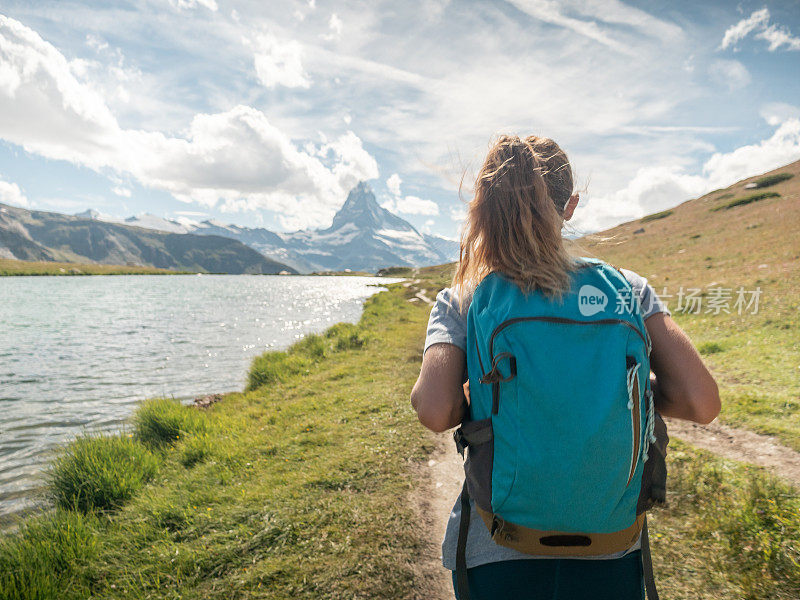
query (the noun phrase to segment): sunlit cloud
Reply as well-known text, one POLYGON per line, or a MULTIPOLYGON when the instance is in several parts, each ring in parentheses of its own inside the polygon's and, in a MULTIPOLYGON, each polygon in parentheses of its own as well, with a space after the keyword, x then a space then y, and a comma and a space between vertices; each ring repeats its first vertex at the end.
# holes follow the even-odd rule
POLYGON ((726 30, 720 45, 720 49, 736 48, 737 44, 755 31, 754 37, 768 42, 768 51, 773 52, 780 49, 793 50, 800 50, 800 37, 793 36, 787 27, 776 24, 770 24, 770 13, 767 7, 753 12, 749 17, 741 20, 726 30))
POLYGON ((169 191, 175 198, 225 210, 262 209, 278 211, 282 222, 293 225, 322 224, 329 219, 345 194, 359 180, 378 177, 378 165, 352 131, 347 132, 319 146, 312 145, 313 153, 300 149, 258 109, 241 105, 219 114, 197 114, 190 123, 185 137, 173 137, 157 132, 121 128, 98 91, 78 80, 63 55, 31 30, 15 20, 0 16, 0 137, 47 158, 64 160, 95 169, 129 174, 147 186, 169 191))
POLYGON ((255 42, 256 50, 254 56, 254 64, 256 73, 259 80, 265 87, 272 88, 283 86, 290 88, 307 88, 312 84, 302 65, 302 47, 298 42, 289 40, 279 40, 271 34, 262 34, 257 36, 255 42))
POLYGON ((736 60, 720 60, 713 61, 709 67, 709 74, 713 81, 719 85, 728 88, 729 92, 748 86, 752 80, 750 73, 742 63, 736 60))
POLYGON ((16 183, 13 183, 0 179, 0 203, 22 207, 26 207, 29 205, 29 201, 16 183))
POLYGON ((215 0, 169 0, 170 4, 179 9, 192 9, 202 7, 212 11, 218 11, 218 6, 215 0))
POLYGON ((674 206, 682 201, 697 197, 715 189, 726 187, 742 179, 774 169, 800 158, 800 119, 790 119, 780 125, 771 137, 758 143, 741 146, 730 152, 716 152, 704 163, 701 174, 687 173, 684 167, 672 165, 642 167, 625 187, 612 193, 599 196, 588 195, 588 201, 582 202, 575 215, 572 225, 582 232, 597 231, 621 222, 638 218, 650 213, 674 206))
POLYGON ((394 172, 386 181, 386 187, 393 195, 397 196, 401 195, 401 187, 402 180, 398 174, 394 172))

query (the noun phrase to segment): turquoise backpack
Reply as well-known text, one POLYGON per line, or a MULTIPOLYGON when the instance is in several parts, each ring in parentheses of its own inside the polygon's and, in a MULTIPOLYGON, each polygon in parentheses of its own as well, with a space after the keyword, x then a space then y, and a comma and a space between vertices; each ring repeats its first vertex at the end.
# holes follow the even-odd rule
POLYGON ((628 549, 642 535, 643 567, 648 598, 658 599, 652 575, 645 511, 665 498, 667 428, 654 410, 650 379, 650 342, 635 292, 617 269, 599 260, 582 258, 572 275, 569 291, 557 302, 536 291, 524 295, 518 286, 498 273, 489 274, 475 290, 467 316, 467 365, 471 401, 468 417, 454 435, 459 452, 467 451, 457 558, 456 581, 461 600, 469 600, 465 553, 471 498, 496 543, 528 554, 568 557, 610 554, 628 549))

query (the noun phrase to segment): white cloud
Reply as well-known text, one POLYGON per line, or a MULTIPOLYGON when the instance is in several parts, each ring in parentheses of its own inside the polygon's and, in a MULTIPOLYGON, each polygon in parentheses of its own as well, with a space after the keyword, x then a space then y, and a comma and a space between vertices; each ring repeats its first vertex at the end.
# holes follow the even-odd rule
POLYGON ((422 10, 428 21, 435 22, 439 20, 446 9, 451 4, 451 0, 423 0, 422 5, 422 10))
POLYGON ((764 105, 760 111, 760 115, 770 126, 777 126, 786 121, 792 119, 800 119, 800 106, 793 105, 781 102, 772 102, 764 105))
POLYGON ((404 214, 425 215, 435 216, 439 214, 439 206, 435 202, 412 195, 391 199, 389 199, 380 206, 392 212, 404 214))
POLYGON ((787 50, 791 50, 795 51, 800 50, 800 37, 792 36, 790 32, 787 28, 778 26, 773 24, 758 33, 755 37, 767 41, 769 44, 768 51, 776 51, 785 45, 787 50))
POLYGON ((727 153, 717 153, 711 156, 703 167, 703 174, 708 179, 710 189, 728 186, 739 180, 774 169, 786 164, 800 159, 800 119, 794 118, 782 123, 771 137, 756 144, 746 145, 727 153))
POLYGON ((122 197, 130 198, 132 194, 131 190, 127 188, 119 186, 114 186, 116 187, 112 187, 111 191, 115 194, 122 197))
POLYGON ((431 215, 439 215, 439 208, 437 204, 430 200, 420 198, 412 195, 409 195, 402 199, 398 199, 396 202, 397 211, 406 214, 431 215))
POLYGON ((202 6, 214 12, 218 10, 218 6, 215 0, 169 0, 170 4, 179 9, 193 9, 202 6))
POLYGON ((712 62, 709 67, 709 74, 712 80, 718 84, 727 87, 729 91, 733 91, 745 87, 750 84, 752 79, 750 73, 742 63, 736 60, 719 59, 712 62))
POLYGON ((576 212, 573 224, 580 232, 598 231, 622 222, 638 218, 650 213, 666 209, 688 199, 699 196, 712 190, 729 186, 737 181, 771 170, 800 159, 800 119, 791 119, 781 124, 771 137, 756 144, 743 146, 727 153, 714 153, 704 164, 700 175, 688 174, 683 166, 657 166, 640 168, 626 187, 615 192, 601 196, 591 197, 576 212))
POLYGON ((337 178, 338 187, 348 191, 360 181, 374 179, 380 176, 377 161, 364 148, 361 139, 352 131, 348 131, 332 142, 324 144, 319 153, 326 158, 332 156, 335 162, 331 169, 332 174, 337 178))
POLYGON ((401 187, 402 180, 398 174, 394 172, 386 181, 386 186, 389 191, 395 196, 401 196, 401 187))
POLYGON ((580 35, 595 41, 622 54, 632 56, 636 55, 636 51, 629 42, 631 32, 653 38, 668 39, 682 38, 683 32, 679 26, 659 19, 642 10, 616 0, 509 0, 517 9, 538 20, 571 30, 580 35))
POLYGON ((591 39, 623 54, 631 54, 631 49, 623 45, 594 21, 578 19, 565 14, 562 5, 552 0, 509 0, 517 9, 536 19, 552 24, 567 28, 581 35, 591 39))
POLYGON ((792 36, 788 28, 775 24, 770 24, 770 14, 767 7, 754 12, 747 18, 740 21, 726 30, 719 49, 735 48, 736 44, 755 31, 755 38, 769 42, 768 50, 773 52, 785 46, 787 50, 800 50, 800 37, 792 36))
POLYGON ((273 34, 259 34, 255 40, 256 50, 254 56, 254 63, 257 76, 260 82, 266 87, 270 89, 280 86, 292 88, 310 88, 311 82, 303 67, 302 60, 303 50, 301 44, 293 40, 278 40, 273 34))
POLYGON ((29 204, 28 200, 17 184, 4 181, 0 178, 0 203, 8 204, 23 207, 27 207, 29 204))
POLYGON ((100 52, 108 49, 109 45, 106 41, 95 35, 91 34, 87 34, 85 40, 88 47, 92 49, 96 52, 100 52))
POLYGON ((754 12, 747 18, 740 21, 726 30, 719 48, 723 50, 735 45, 756 29, 766 26, 770 18, 770 14, 767 8, 762 9, 754 12))
POLYGON ((328 23, 329 33, 322 36, 325 40, 336 40, 340 38, 342 33, 343 23, 341 19, 334 13, 333 13, 330 18, 328 23))
POLYGON ((702 176, 685 174, 682 168, 677 166, 641 167, 625 188, 601 197, 592 197, 590 193, 587 200, 576 212, 571 225, 581 231, 595 231, 672 206, 683 200, 704 193, 708 184, 702 176))
POLYGON ((466 218, 466 208, 462 205, 458 205, 460 206, 450 207, 449 211, 450 217, 453 221, 459 222, 463 222, 466 218))
POLYGON ((44 157, 72 162, 95 170, 129 174, 145 185, 169 191, 178 199, 228 211, 266 209, 281 213, 280 222, 287 227, 320 225, 329 220, 349 190, 359 180, 378 177, 378 164, 351 130, 311 152, 300 149, 259 110, 240 104, 223 113, 195 115, 184 137, 171 137, 159 132, 124 129, 118 123, 98 93, 76 79, 63 55, 29 28, 12 19, 0 16, 0 137, 44 157))

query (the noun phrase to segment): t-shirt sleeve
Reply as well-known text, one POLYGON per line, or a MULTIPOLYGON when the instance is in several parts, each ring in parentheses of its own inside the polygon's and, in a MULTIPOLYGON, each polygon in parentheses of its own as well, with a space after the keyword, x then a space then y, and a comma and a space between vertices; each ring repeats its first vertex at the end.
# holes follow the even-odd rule
POLYGON ((633 288, 639 299, 642 311, 643 318, 646 319, 654 314, 659 313, 671 314, 667 306, 657 295, 652 287, 645 278, 632 271, 625 269, 620 269, 620 271, 633 288))
POLYGON ((466 352, 467 325, 466 310, 460 310, 457 296, 451 288, 446 288, 438 293, 429 318, 425 343, 424 352, 432 345, 438 343, 447 343, 455 345, 466 352))

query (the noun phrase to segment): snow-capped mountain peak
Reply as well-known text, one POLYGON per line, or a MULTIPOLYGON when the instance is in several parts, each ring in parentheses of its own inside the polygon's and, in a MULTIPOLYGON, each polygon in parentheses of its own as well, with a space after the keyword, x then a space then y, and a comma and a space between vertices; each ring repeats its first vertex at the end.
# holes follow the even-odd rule
MULTIPOLYGON (((215 220, 207 220, 200 223, 182 223, 147 213, 126 219, 124 224, 176 233, 193 233, 199 235, 213 235, 236 239, 270 258, 291 266, 301 272, 353 270, 372 271, 391 266, 426 266, 452 261, 458 252, 458 245, 452 241, 422 234, 408 222, 379 205, 373 192, 367 182, 360 182, 349 193, 343 205, 334 217, 330 227, 319 230, 308 230, 278 234, 263 228, 251 228, 225 224, 215 220)), ((82 213, 83 218, 99 218, 82 213)))
POLYGON ((356 225, 359 229, 378 230, 386 220, 387 215, 393 215, 378 205, 377 201, 372 191, 365 182, 360 182, 349 194, 343 206, 334 216, 330 230, 336 230, 349 223, 356 225))

